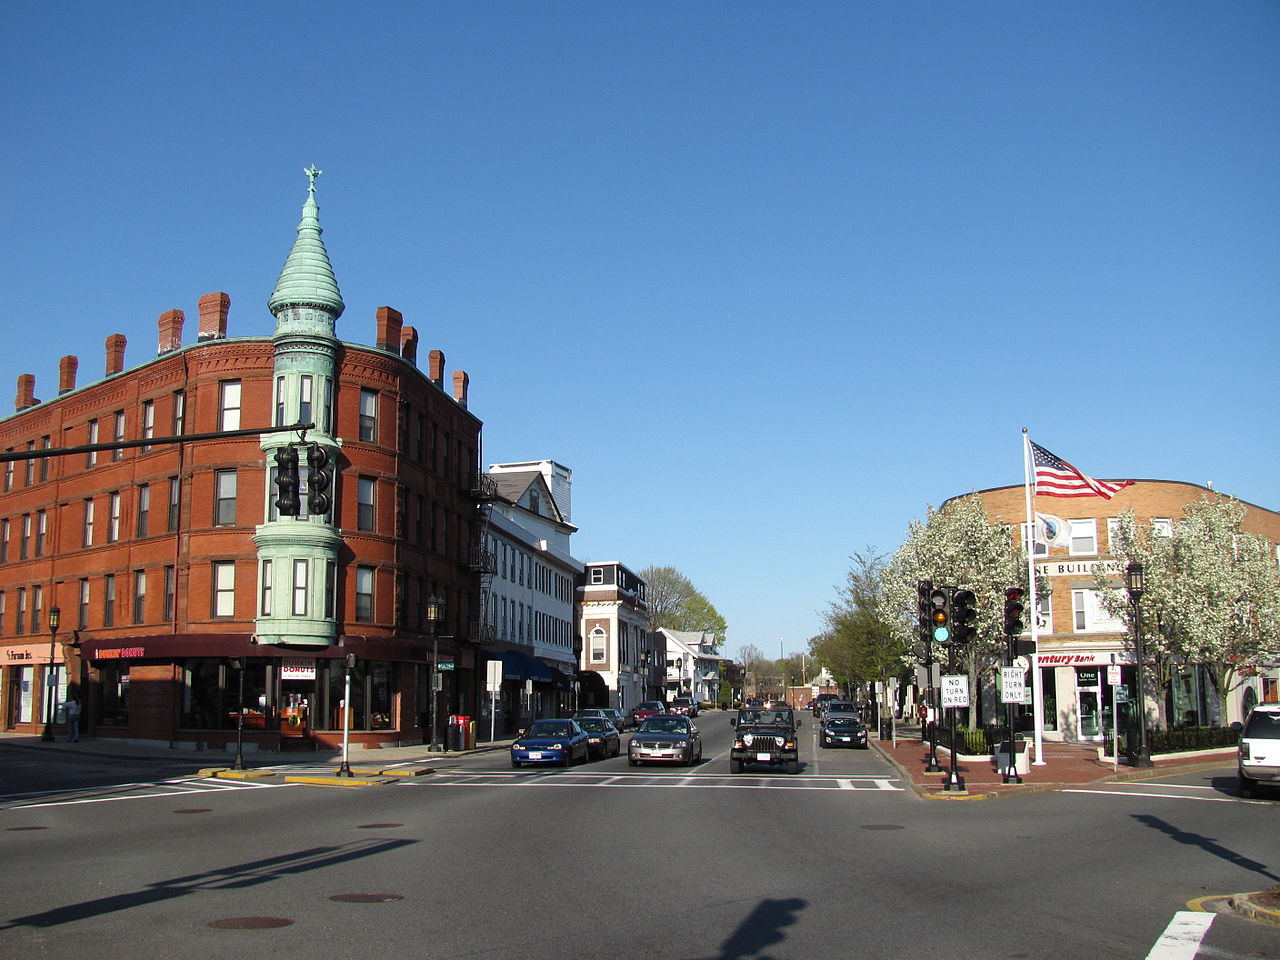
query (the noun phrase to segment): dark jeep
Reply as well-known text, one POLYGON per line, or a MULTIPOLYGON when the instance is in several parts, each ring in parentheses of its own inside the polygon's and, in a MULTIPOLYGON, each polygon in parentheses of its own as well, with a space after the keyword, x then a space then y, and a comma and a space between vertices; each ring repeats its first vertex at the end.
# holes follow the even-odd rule
POLYGON ((792 709, 742 708, 731 722, 735 729, 735 737, 730 753, 730 772, 736 774, 742 772, 744 763, 758 763, 772 766, 785 765, 789 773, 799 773, 797 728, 798 722, 792 709))

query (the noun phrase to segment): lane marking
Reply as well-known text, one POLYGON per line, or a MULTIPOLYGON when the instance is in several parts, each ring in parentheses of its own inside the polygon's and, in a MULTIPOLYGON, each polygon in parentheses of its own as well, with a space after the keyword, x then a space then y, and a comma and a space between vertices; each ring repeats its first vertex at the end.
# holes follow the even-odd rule
POLYGON ((1188 911, 1180 911, 1175 914, 1166 928, 1147 955, 1146 960, 1194 960, 1201 944, 1217 914, 1188 911))
POLYGON ((157 789, 161 792, 85 797, 86 789, 80 788, 0 797, 0 803, 13 798, 19 800, 3 808, 7 811, 66 805, 78 805, 142 799, 169 798, 188 796, 193 794, 251 789, 270 789, 296 785, 287 783, 276 784, 204 778, 199 780, 182 780, 113 785, 99 789, 127 789, 148 790, 157 789), (43 802, 22 802, 20 798, 24 796, 39 796, 54 798, 77 793, 76 798, 50 799, 43 802))
POLYGON ((1095 789, 1067 788, 1060 791, 1064 793, 1074 793, 1116 796, 1129 798, 1136 797, 1183 800, 1208 802, 1249 803, 1265 803, 1265 801, 1253 801, 1230 797, 1181 796, 1176 794, 1169 794, 1149 792, 1137 792, 1095 789))

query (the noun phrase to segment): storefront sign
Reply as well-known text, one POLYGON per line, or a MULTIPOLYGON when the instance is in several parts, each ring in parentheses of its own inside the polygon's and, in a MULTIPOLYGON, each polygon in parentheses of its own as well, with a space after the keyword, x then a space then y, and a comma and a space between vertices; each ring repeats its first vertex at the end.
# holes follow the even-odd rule
POLYGON ((1058 653, 1039 653, 1038 658, 1038 665, 1042 667, 1053 666, 1092 666, 1111 665, 1112 654, 1104 652, 1091 652, 1074 654, 1058 653))
POLYGON ((145 647, 139 646, 134 647, 116 648, 100 648, 93 659, 117 659, 140 658, 145 657, 145 647))
POLYGON ((281 680, 316 680, 316 661, 312 658, 295 658, 287 657, 281 659, 281 680))

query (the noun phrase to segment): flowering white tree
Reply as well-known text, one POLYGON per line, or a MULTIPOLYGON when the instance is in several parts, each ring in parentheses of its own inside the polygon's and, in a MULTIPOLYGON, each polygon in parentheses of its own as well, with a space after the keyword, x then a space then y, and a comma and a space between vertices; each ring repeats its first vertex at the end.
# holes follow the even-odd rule
MULTIPOLYGON (((1141 601, 1143 642, 1147 662, 1156 664, 1162 688, 1168 686, 1170 666, 1180 662, 1203 664, 1220 701, 1235 686, 1241 668, 1280 656, 1280 574, 1272 545, 1266 538, 1240 531, 1247 509, 1233 498, 1207 495, 1184 507, 1184 516, 1166 536, 1149 526, 1139 528, 1131 509, 1120 516, 1111 552, 1126 565, 1137 560, 1144 568, 1144 593, 1141 601)), ((1107 611, 1127 622, 1130 637, 1134 637, 1134 618, 1127 594, 1099 570, 1095 575, 1095 586, 1107 611)))
MULTIPOLYGON (((949 501, 940 511, 929 505, 925 524, 913 519, 905 543, 897 550, 884 570, 880 615, 907 651, 917 644, 917 583, 922 580, 969 589, 976 595, 976 639, 960 652, 976 687, 977 672, 1000 661, 1004 654, 1003 611, 1004 591, 1007 587, 1026 584, 1025 552, 1015 544, 1012 532, 1006 525, 993 525, 979 496, 973 495, 949 501)), ((970 726, 976 725, 976 697, 970 708, 970 726)), ((935 658, 944 653, 935 647, 935 658)))

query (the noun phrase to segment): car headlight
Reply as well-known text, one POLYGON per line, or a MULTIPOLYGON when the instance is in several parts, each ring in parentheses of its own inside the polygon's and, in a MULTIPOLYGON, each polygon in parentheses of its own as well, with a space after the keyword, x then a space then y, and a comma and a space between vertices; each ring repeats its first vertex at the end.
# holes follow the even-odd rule
POLYGON ((750 746, 753 741, 753 735, 747 733, 742 739, 743 744, 746 746, 750 746))

